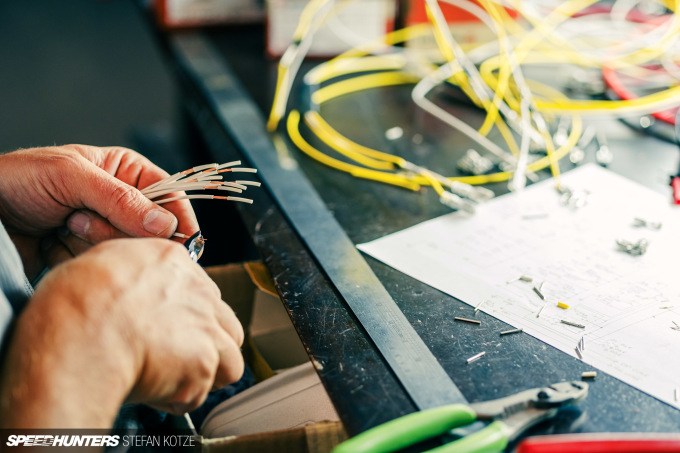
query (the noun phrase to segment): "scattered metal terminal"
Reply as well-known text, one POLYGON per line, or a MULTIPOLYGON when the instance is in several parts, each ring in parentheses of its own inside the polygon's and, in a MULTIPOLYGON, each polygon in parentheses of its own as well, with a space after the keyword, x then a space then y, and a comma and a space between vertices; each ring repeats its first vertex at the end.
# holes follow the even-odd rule
POLYGON ((468 149, 462 158, 457 163, 458 168, 463 171, 469 173, 476 175, 481 175, 487 173, 494 168, 494 164, 490 159, 483 156, 473 149, 468 149))
POLYGON ((479 310, 481 306, 484 302, 486 302, 485 298, 484 300, 483 300, 478 304, 477 305, 474 309, 474 313, 477 313, 479 310))
POLYGON ((657 230, 661 229, 663 223, 659 222, 650 222, 645 220, 641 218, 635 218, 633 224, 634 227, 644 227, 648 228, 652 230, 657 230))
POLYGON ((647 250, 648 245, 648 241, 645 239, 641 239, 634 243, 626 240, 618 239, 617 238, 616 242, 620 250, 629 254, 633 256, 639 256, 645 254, 647 250))
POLYGON ((539 291, 542 291, 543 289, 543 287, 545 283, 545 281, 541 281, 541 282, 538 286, 539 291))
POLYGON ((588 190, 573 190, 564 186, 560 186, 557 190, 560 195, 559 202, 560 200, 560 204, 574 210, 579 209, 583 207, 587 204, 590 193, 588 190))
POLYGON ((579 348, 577 347, 576 346, 575 351, 579 359, 583 360, 583 357, 581 352, 579 348))
POLYGON ((558 307, 562 309, 569 309, 570 307, 569 305, 558 301, 557 304, 558 307))
POLYGON ((533 281, 533 278, 525 275, 521 275, 517 277, 510 280, 506 282, 507 284, 512 283, 516 281, 531 282, 533 281))
POLYGON ((501 336, 510 334, 519 333, 523 331, 523 328, 516 328, 518 329, 514 329, 500 332, 500 334, 501 336))
POLYGON ((676 327, 671 327, 671 329, 675 330, 680 331, 680 326, 677 322, 673 321, 672 321, 675 326, 676 327))
POLYGON ((483 356, 485 355, 485 351, 483 351, 467 359, 466 361, 468 364, 473 362, 479 359, 483 356))
POLYGON ((541 313, 544 309, 546 307, 547 303, 545 303, 541 308, 536 315, 536 319, 537 317, 538 319, 541 313))
POLYGON ((582 379, 595 379, 597 375, 597 372, 595 371, 588 371, 582 373, 582 379))
POLYGON ((586 350, 585 349, 585 343, 584 336, 582 336, 579 343, 579 349, 582 351, 586 350))
POLYGON ((481 321, 477 320, 470 319, 466 318, 458 317, 454 317, 454 320, 459 321, 471 323, 476 324, 481 324, 481 321))
POLYGON ((534 286, 533 289, 533 291, 542 299, 540 300, 545 300, 545 298, 541 291, 538 287, 534 286))
POLYGON ((564 320, 561 320, 560 322, 567 325, 579 328, 585 329, 586 326, 581 324, 576 323, 564 320))

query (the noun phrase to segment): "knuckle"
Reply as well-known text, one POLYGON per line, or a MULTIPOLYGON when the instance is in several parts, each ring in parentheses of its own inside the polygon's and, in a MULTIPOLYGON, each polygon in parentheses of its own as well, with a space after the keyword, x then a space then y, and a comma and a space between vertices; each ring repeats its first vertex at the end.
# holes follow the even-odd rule
POLYGON ((244 373, 245 369, 245 365, 242 357, 240 356, 230 361, 231 362, 227 364, 223 364, 222 370, 222 374, 224 378, 224 382, 220 383, 226 386, 236 382, 240 380, 244 373))
POLYGON ((197 380, 205 382, 211 382, 214 378, 216 372, 219 365, 219 356, 215 350, 212 354, 205 351, 199 355, 200 356, 194 366, 193 371, 197 380))
POLYGON ((133 209, 137 207, 141 204, 139 194, 136 188, 122 184, 121 184, 114 187, 110 195, 114 202, 114 205, 121 209, 126 210, 133 209))
POLYGON ((245 340, 245 334, 244 329, 242 325, 238 320, 237 322, 235 322, 234 332, 232 332, 232 337, 236 343, 239 347, 243 346, 243 344, 245 340))

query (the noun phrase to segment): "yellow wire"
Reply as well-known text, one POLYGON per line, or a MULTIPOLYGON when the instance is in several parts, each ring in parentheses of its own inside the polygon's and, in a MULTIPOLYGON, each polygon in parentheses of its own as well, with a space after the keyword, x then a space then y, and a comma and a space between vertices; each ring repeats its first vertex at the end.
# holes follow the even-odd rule
POLYGON ((356 77, 338 82, 315 91, 312 96, 312 102, 319 105, 331 99, 350 93, 365 89, 364 87, 381 87, 406 84, 415 84, 421 79, 413 75, 397 72, 387 72, 385 73, 378 73, 365 75, 356 77))
POLYGON ((381 38, 372 41, 358 48, 351 49, 326 62, 319 65, 311 70, 307 75, 308 79, 311 84, 318 84, 337 76, 335 66, 341 64, 341 60, 353 58, 359 58, 382 49, 391 44, 396 44, 425 35, 431 32, 431 27, 427 24, 408 27, 391 32, 381 38))
POLYGON ((420 189, 419 185, 398 175, 362 168, 339 160, 331 157, 319 151, 308 143, 302 136, 299 131, 300 115, 296 109, 289 113, 287 124, 287 131, 289 136, 295 145, 303 152, 314 159, 332 168, 349 173, 356 176, 382 182, 415 191, 420 189))
MULTIPOLYGON (((328 145, 340 153, 350 152, 354 155, 371 157, 370 162, 363 164, 371 167, 376 161, 387 167, 379 169, 395 169, 395 167, 403 167, 405 159, 391 154, 378 151, 358 144, 348 139, 332 128, 318 112, 314 111, 309 111, 304 114, 305 121, 310 128, 328 145)), ((358 161, 358 159, 351 157, 358 161)), ((377 169, 379 167, 372 167, 377 169)))

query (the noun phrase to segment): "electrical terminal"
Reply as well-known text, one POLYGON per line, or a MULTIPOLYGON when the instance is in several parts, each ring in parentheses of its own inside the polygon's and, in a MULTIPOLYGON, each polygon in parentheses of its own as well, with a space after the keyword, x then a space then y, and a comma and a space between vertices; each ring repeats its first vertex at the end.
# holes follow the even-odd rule
POLYGON ((560 196, 559 199, 560 204, 574 210, 579 209, 583 207, 587 204, 590 193, 588 190, 574 190, 564 186, 559 186, 557 190, 560 196))
POLYGON ((633 224, 634 227, 644 227, 653 230, 659 230, 663 227, 661 222, 651 222, 641 218, 635 218, 633 224))
POLYGON ((479 186, 475 186, 457 181, 450 181, 448 185, 449 189, 454 193, 467 198, 478 203, 482 203, 492 199, 495 195, 493 191, 484 187, 479 186))
POLYGON ((634 243, 630 241, 620 239, 616 240, 619 250, 629 254, 633 256, 639 256, 645 254, 647 250, 649 244, 647 240, 643 238, 634 243))
POLYGON ((462 198, 455 194, 450 192, 444 191, 439 197, 440 202, 451 209, 463 211, 470 214, 474 214, 476 211, 475 205, 471 202, 462 198))
POLYGON ((462 158, 458 160, 457 165, 460 170, 475 175, 482 175, 487 173, 494 168, 494 163, 488 158, 481 155, 474 149, 468 149, 462 158))
POLYGON ((523 332, 523 328, 516 328, 518 329, 513 329, 505 331, 501 331, 500 334, 502 336, 510 334, 520 333, 523 332))
POLYGON ((413 173, 422 175, 434 179, 450 190, 454 194, 469 199, 476 203, 482 203, 491 199, 495 196, 494 192, 484 187, 479 186, 475 186, 458 181, 454 181, 442 175, 410 162, 406 161, 400 164, 403 169, 413 173))
POLYGON ((582 379, 586 380, 589 379, 595 379, 597 375, 597 372, 595 371, 588 371, 582 373, 582 379))
POLYGON ((483 351, 479 353, 467 359, 466 358, 466 363, 469 364, 475 361, 480 359, 481 357, 485 355, 485 351, 483 351))

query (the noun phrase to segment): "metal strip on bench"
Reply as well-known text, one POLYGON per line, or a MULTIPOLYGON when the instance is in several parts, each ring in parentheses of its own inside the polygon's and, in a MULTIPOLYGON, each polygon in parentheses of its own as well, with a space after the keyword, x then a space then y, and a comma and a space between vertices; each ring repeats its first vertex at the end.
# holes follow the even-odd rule
POLYGON ((247 159, 257 168, 264 183, 293 227, 303 240, 357 318, 417 407, 421 410, 446 404, 465 403, 465 398, 414 329, 348 237, 302 172, 296 168, 283 168, 279 163, 275 149, 267 133, 263 116, 239 82, 232 70, 205 38, 198 34, 182 34, 172 37, 171 44, 190 75, 211 104, 220 121, 247 159))

